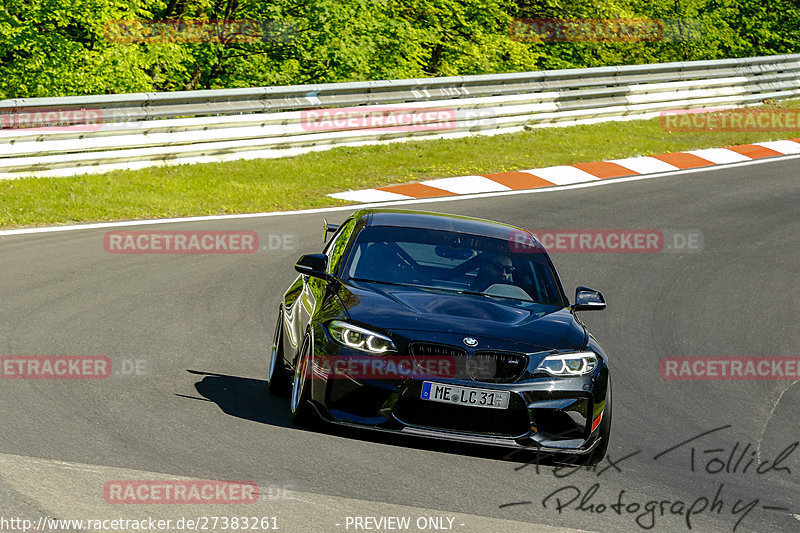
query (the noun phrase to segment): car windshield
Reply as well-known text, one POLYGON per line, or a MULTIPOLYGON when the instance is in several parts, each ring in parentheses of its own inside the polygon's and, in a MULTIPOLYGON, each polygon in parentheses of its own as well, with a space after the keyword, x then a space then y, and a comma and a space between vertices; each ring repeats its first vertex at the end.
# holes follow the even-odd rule
POLYGON ((365 227, 358 235, 341 273, 343 279, 348 280, 417 287, 513 300, 520 303, 534 303, 561 307, 564 305, 556 276, 545 254, 539 249, 527 248, 517 251, 510 240, 436 230, 382 226, 365 227))

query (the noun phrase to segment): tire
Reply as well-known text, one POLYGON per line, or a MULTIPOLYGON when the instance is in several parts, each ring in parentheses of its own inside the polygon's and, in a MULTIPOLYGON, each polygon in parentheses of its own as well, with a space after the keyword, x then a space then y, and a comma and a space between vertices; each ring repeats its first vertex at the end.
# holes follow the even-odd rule
POLYGON ((289 401, 292 420, 296 425, 310 425, 313 421, 313 408, 310 404, 310 386, 308 382, 310 371, 309 364, 311 363, 312 341, 311 335, 307 334, 304 340, 298 357, 292 382, 292 387, 289 401))
POLYGON ((590 464, 597 464, 601 462, 605 456, 609 445, 612 416, 612 394, 611 379, 609 375, 606 396, 606 403, 600 425, 599 434, 600 441, 596 448, 591 453, 590 464))
POLYGON ((283 312, 281 307, 279 313, 278 320, 275 328, 275 332, 272 346, 270 360, 268 368, 268 376, 267 391, 271 395, 283 398, 288 397, 289 387, 288 378, 284 363, 282 342, 283 312))

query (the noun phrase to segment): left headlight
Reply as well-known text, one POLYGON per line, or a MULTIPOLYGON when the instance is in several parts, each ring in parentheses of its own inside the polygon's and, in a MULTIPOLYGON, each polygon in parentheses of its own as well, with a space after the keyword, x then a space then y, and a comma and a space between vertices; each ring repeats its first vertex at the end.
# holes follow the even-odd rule
POLYGON ((335 341, 347 347, 373 354, 378 354, 397 351, 391 339, 384 335, 342 321, 334 320, 327 325, 327 329, 335 341))
POLYGON ((539 364, 536 370, 545 372, 553 376, 580 376, 592 373, 597 366, 598 362, 598 356, 593 352, 582 352, 566 353, 549 355, 539 364))

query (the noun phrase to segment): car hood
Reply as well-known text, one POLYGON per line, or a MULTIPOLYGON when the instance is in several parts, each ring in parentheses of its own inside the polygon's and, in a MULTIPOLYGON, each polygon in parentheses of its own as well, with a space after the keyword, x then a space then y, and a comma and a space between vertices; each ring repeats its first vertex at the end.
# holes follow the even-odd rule
POLYGON ((582 349, 586 342, 586 331, 576 319, 570 310, 563 308, 553 311, 553 306, 532 305, 523 307, 511 300, 417 288, 353 282, 340 288, 339 297, 353 321, 389 331, 418 331, 462 334, 468 336, 489 338, 525 344, 535 349, 582 349))

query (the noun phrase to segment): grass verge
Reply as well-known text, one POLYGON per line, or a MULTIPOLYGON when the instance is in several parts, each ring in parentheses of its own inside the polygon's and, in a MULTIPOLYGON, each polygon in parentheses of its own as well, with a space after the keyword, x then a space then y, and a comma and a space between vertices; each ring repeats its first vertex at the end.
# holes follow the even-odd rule
MULTIPOLYGON (((411 142, 351 148, 345 147, 288 158, 162 167, 62 178, 30 178, 0 181, 0 228, 121 220, 243 213, 311 208, 346 204, 325 195, 334 192, 442 177, 491 173, 731 145, 799 137, 800 131, 712 132, 672 132, 663 130, 658 119, 541 129, 499 136, 411 142)), ((760 107, 800 109, 800 99, 760 107)))

